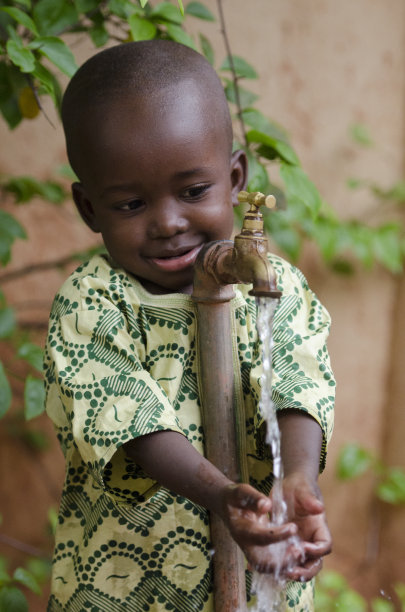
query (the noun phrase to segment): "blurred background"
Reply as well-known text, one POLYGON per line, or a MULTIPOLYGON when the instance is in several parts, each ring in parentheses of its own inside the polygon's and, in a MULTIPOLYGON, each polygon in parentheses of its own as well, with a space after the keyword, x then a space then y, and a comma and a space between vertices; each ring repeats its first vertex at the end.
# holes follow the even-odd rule
MULTIPOLYGON (((273 233, 270 248, 298 265, 334 320, 328 345, 337 381, 336 423, 326 469, 320 480, 334 542, 333 554, 325 560, 324 581, 320 580, 318 610, 405 610, 405 569, 404 552, 405 454, 405 282, 402 266, 404 256, 405 26, 404 0, 231 0, 184 3, 187 15, 181 25, 163 3, 150 2, 142 14, 138 1, 93 2, 89 0, 60 2, 59 24, 49 10, 49 0, 34 2, 0 2, 0 7, 15 7, 41 24, 40 36, 62 37, 79 65, 101 45, 142 36, 148 17, 156 31, 180 40, 180 25, 211 58, 223 78, 228 79, 229 99, 234 99, 232 66, 223 64, 230 47, 239 86, 239 104, 231 103, 238 138, 249 141, 254 156, 251 187, 263 186, 276 193, 284 209, 268 226, 273 233), (85 27, 71 28, 75 16, 67 17, 70 7, 88 16, 112 14, 105 37, 100 16, 92 20, 91 38, 85 27), (257 158, 270 173, 264 179, 257 158), (237 114, 242 112, 246 122, 242 130, 237 114)), ((32 41, 38 35, 19 13, 0 9, 0 38, 14 41, 0 57, 0 108, 5 118, 0 118, 0 261, 0 358, 3 365, 0 371, 0 585, 21 588, 33 612, 45 610, 48 591, 46 560, 52 553, 52 534, 64 473, 64 462, 50 423, 41 412, 40 353, 52 299, 65 278, 100 240, 82 224, 69 197, 69 175, 60 120, 51 97, 42 94, 36 101, 38 81, 45 90, 46 74, 23 63, 21 47, 11 31, 32 41), (20 82, 4 69, 11 59, 32 77, 20 82), (18 98, 19 112, 12 108, 11 93, 18 98), (22 178, 35 177, 36 183, 22 178)), ((61 74, 51 52, 42 56, 44 66, 56 73, 63 90, 73 69, 69 64, 61 74)), ((57 90, 48 84, 57 101, 57 90)))

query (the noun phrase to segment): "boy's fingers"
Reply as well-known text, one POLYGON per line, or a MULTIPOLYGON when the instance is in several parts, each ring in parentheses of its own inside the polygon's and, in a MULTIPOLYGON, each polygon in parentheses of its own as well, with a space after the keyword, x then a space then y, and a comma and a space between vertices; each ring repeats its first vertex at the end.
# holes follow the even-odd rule
POLYGON ((230 508, 238 508, 242 510, 249 510, 263 514, 269 513, 272 507, 272 503, 269 497, 267 497, 249 485, 244 484, 240 485, 230 485, 227 487, 228 495, 227 503, 230 508))
POLYGON ((305 542, 304 545, 305 554, 308 559, 315 559, 326 555, 331 553, 332 548, 332 544, 331 540, 320 541, 320 542, 313 543, 305 542))
POLYGON ((295 524, 289 523, 283 525, 279 527, 272 526, 252 525, 249 521, 249 523, 237 525, 236 528, 242 536, 242 531, 245 535, 241 537, 249 545, 265 546, 266 545, 280 542, 289 538, 297 533, 297 528, 295 524))
POLYGON ((285 573, 285 577, 290 580, 306 582, 310 580, 319 573, 322 568, 323 562, 322 558, 319 558, 315 560, 310 560, 306 561, 303 565, 290 570, 285 573))

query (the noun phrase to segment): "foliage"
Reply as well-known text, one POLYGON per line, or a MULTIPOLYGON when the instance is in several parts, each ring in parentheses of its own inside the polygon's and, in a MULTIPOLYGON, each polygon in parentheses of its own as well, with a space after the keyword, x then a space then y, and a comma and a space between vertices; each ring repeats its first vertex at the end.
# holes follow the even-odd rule
MULTIPOLYGON (((356 591, 350 588, 346 580, 340 573, 333 571, 324 571, 317 577, 315 595, 315 608, 317 612, 366 612, 370 610, 373 612, 395 612, 395 604, 388 598, 379 596, 372 599, 369 606, 365 599, 356 591)), ((405 587, 405 583, 400 583, 393 587, 400 603, 402 612, 405 612, 405 599, 404 595, 405 587)))
POLYGON ((405 503, 405 470, 400 467, 393 467, 385 465, 380 459, 367 450, 355 443, 349 443, 344 446, 340 453, 337 464, 337 475, 342 480, 349 480, 360 476, 367 471, 371 471, 376 479, 375 492, 378 499, 387 503, 397 505, 405 503))
POLYGON ((37 595, 41 595, 41 585, 48 580, 50 572, 50 563, 47 559, 33 558, 29 558, 25 566, 16 568, 11 575, 7 569, 7 562, 5 558, 0 557, 0 612, 28 612, 28 603, 25 595, 23 589, 28 589, 37 595))

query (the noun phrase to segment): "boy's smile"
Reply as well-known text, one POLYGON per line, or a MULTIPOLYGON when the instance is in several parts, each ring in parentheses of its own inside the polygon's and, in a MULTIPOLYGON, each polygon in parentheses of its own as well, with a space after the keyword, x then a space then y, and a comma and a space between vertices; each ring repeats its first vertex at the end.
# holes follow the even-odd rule
POLYGON ((236 193, 244 187, 246 168, 244 153, 237 152, 230 156, 228 143, 221 115, 209 106, 209 96, 204 97, 194 81, 185 81, 174 87, 155 92, 149 99, 128 95, 123 102, 104 105, 97 109, 83 128, 85 145, 80 152, 80 177, 82 182, 73 186, 74 199, 86 223, 96 232, 101 232, 106 248, 116 262, 139 279, 147 290, 153 293, 192 292, 193 265, 200 249, 211 240, 229 239, 233 226, 233 205, 237 204, 236 193))

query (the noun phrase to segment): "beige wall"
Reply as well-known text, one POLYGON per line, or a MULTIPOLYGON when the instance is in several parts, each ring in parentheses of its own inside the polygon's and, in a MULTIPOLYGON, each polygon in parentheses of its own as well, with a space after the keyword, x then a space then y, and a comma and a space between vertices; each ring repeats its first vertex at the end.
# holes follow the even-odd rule
MULTIPOLYGON (((387 188, 404 174, 405 3, 401 0, 251 0, 223 0, 229 38, 234 53, 243 56, 259 69, 260 79, 251 85, 260 95, 259 108, 286 128, 306 170, 319 188, 323 196, 344 217, 375 218, 376 202, 365 192, 350 192, 345 184, 348 177, 366 178, 387 188), (352 143, 348 135, 348 127, 356 121, 366 124, 376 143, 373 148, 361 149, 352 143)), ((353 277, 339 277, 326 270, 309 246, 299 263, 311 284, 333 315, 333 327, 329 346, 338 382, 335 432, 326 473, 321 480, 335 543, 333 555, 326 561, 326 566, 340 569, 361 591, 378 596, 380 588, 388 592, 394 582, 405 578, 403 562, 404 512, 373 503, 372 479, 367 477, 348 485, 339 483, 334 476, 334 464, 341 445, 347 441, 358 441, 393 464, 404 465, 404 349, 403 314, 405 310, 405 286, 403 278, 394 278, 380 269, 360 273, 353 277)), ((64 208, 62 214, 47 204, 21 207, 17 214, 28 229, 30 241, 15 246, 15 266, 58 258, 95 242, 70 208, 64 208)), ((36 173, 47 178, 52 168, 64 161, 64 150, 60 127, 54 117, 55 129, 43 118, 27 123, 10 135, 4 125, 0 125, 0 168, 3 173, 36 173)), ((35 275, 5 286, 14 302, 19 304, 21 317, 26 320, 45 320, 50 301, 66 272, 52 271, 42 276, 35 275)), ((218 65, 225 54, 218 24, 203 24, 207 34, 215 40, 218 65)), ((57 474, 62 472, 61 455, 56 450, 51 469, 57 474)), ((2 466, 9 466, 11 454, 3 449, 2 466)), ((75 49, 76 56, 83 58, 89 53, 79 45, 75 49)), ((205 2, 216 12, 214 0, 205 2)))

